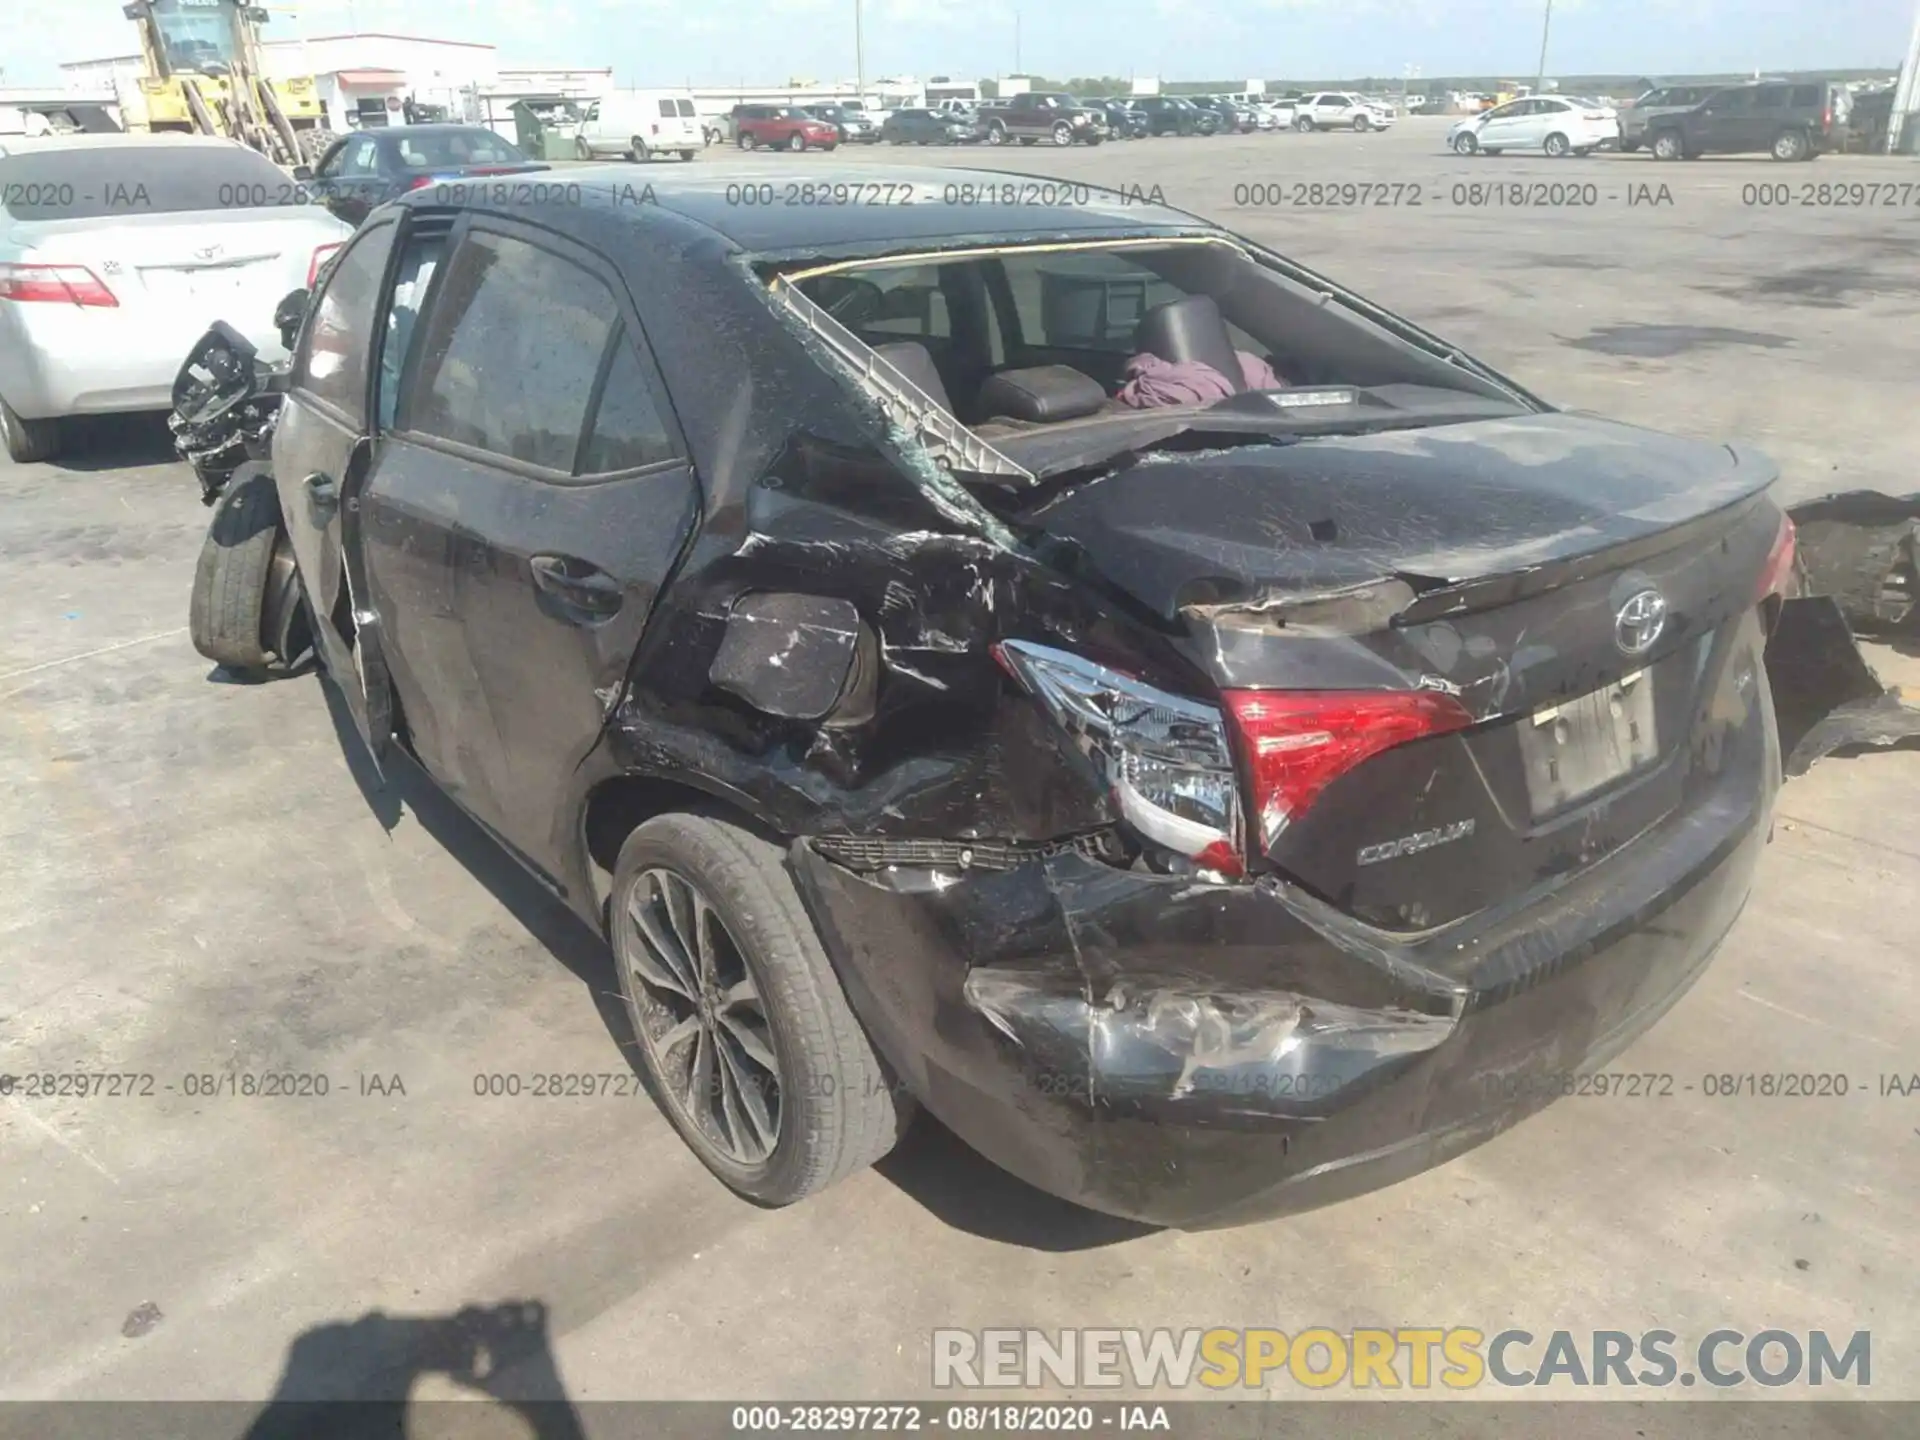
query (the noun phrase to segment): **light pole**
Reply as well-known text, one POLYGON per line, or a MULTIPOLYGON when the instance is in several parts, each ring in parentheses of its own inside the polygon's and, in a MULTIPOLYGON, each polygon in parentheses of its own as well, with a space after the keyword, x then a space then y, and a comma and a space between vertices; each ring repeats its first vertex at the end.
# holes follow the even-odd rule
POLYGON ((1546 0, 1541 47, 1534 88, 1534 93, 1539 94, 1544 86, 1544 74, 1546 65, 1551 18, 1552 0, 1546 0))
POLYGON ((1015 14, 1014 39, 1014 58, 1015 62, 1013 74, 1018 75, 1023 73, 1021 63, 1021 14, 1017 8, 1015 14))
POLYGON ((856 97, 864 108, 864 65, 862 11, 862 0, 854 0, 854 15, 856 50, 856 97))
POLYGON ((1889 116, 1886 153, 1890 155, 1899 153, 1904 126, 1920 92, 1920 44, 1920 4, 1917 3, 1914 23, 1907 54, 1893 95, 1889 116))

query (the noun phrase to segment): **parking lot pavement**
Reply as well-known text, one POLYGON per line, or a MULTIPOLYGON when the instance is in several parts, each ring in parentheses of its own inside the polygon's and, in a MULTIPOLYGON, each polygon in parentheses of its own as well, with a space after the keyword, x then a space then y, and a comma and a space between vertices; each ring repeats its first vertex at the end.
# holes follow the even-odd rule
MULTIPOLYGON (((645 1098, 481 1094, 546 1074, 627 1076, 604 952, 467 824, 402 771, 380 789, 314 677, 252 687, 220 683, 187 644, 185 604, 206 514, 156 426, 94 426, 63 465, 0 469, 0 1073, 123 1074, 135 1094, 0 1099, 0 1396, 265 1398, 284 1378, 339 1394, 389 1376, 414 1330, 389 1322, 520 1300, 544 1302, 561 1380, 574 1399, 926 1394, 934 1326, 1473 1325, 1483 1328, 1872 1331, 1874 1396, 1920 1399, 1920 1335, 1911 1280, 1920 1265, 1920 1096, 1887 1095, 1883 1078, 1919 1072, 1920 752, 1831 759, 1789 785, 1751 907, 1696 990, 1610 1069, 1673 1077, 1668 1095, 1571 1098, 1443 1169, 1344 1205, 1235 1232, 1153 1232, 1082 1213, 1021 1187, 924 1125, 880 1169, 787 1212, 756 1210, 712 1182, 645 1098), (1831 1076, 1846 1096, 1749 1095, 1743 1076, 1831 1076), (272 1073, 324 1094, 265 1099, 226 1077, 272 1073)), ((1743 185, 1920 177, 1899 162, 1463 161, 1439 152, 1439 122, 1410 122, 1386 135, 1285 135, 1107 145, 1096 151, 912 152, 914 161, 981 162, 1163 190, 1168 201, 1220 218, 1434 327, 1560 402, 1687 433, 1753 440, 1781 459, 1796 494, 1856 485, 1913 489, 1919 213, 1744 205, 1743 185), (1498 180, 1670 186, 1671 206, 1235 205, 1235 186, 1498 180)), ((756 156, 740 163, 778 179, 803 176, 821 157, 756 156)))

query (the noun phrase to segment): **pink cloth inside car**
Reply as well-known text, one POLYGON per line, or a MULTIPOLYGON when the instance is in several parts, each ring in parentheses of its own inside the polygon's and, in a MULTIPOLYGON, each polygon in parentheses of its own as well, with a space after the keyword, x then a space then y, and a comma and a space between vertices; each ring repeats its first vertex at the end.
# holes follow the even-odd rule
MULTIPOLYGON (((1188 405, 1204 405, 1237 393, 1227 376, 1210 366, 1199 362, 1172 363, 1148 352, 1131 356, 1124 369, 1126 379, 1116 398, 1121 405, 1141 409, 1188 405)), ((1255 391, 1281 388, 1284 383, 1264 359, 1236 349, 1245 389, 1255 391)))

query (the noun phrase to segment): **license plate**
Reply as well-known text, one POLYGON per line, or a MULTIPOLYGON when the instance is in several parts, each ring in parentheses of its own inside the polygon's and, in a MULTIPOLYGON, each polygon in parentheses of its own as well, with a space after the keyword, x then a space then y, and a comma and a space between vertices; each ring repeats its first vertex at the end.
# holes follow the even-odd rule
POLYGON ((1536 819, 1558 811, 1656 762, 1659 752, 1652 678, 1641 670, 1579 698, 1544 708, 1521 722, 1519 732, 1532 814, 1536 819))
POLYGON ((143 272, 143 282, 148 294, 192 299, 229 297, 241 291, 252 272, 250 267, 232 266, 201 269, 150 269, 143 272))

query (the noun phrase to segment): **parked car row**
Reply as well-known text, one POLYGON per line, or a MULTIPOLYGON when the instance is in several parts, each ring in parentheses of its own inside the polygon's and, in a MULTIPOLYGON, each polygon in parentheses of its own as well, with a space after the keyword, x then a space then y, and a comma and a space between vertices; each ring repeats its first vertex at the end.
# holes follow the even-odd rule
POLYGON ((873 137, 896 144, 1013 144, 1096 145, 1110 139, 1262 133, 1290 129, 1302 132, 1335 129, 1362 131, 1384 130, 1393 124, 1397 114, 1391 105, 1350 92, 1324 92, 1308 95, 1271 97, 1247 94, 1223 96, 1148 96, 1079 98, 1059 92, 1032 92, 974 107, 946 101, 939 106, 892 111, 873 137))
POLYGON ((1519 98, 1459 120, 1449 131, 1447 145, 1460 155, 1496 155, 1509 151, 1539 151, 1550 157, 1583 156, 1603 149, 1648 150, 1659 160, 1693 159, 1705 154, 1769 153, 1781 161, 1809 160, 1829 150, 1845 150, 1852 106, 1850 91, 1840 82, 1757 81, 1727 86, 1700 85, 1656 87, 1622 109, 1602 100, 1575 96, 1539 95, 1519 98))

